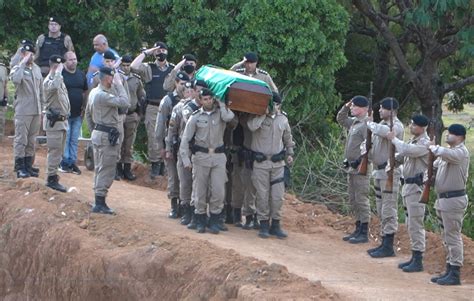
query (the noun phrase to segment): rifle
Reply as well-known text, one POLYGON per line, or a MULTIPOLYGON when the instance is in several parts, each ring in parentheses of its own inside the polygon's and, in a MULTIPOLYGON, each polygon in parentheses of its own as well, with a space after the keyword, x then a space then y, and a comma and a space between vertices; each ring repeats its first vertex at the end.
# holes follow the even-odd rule
MULTIPOLYGON (((433 153, 429 150, 428 166, 427 175, 427 179, 425 183, 424 182, 424 187, 419 203, 426 204, 430 201, 429 200, 430 190, 433 183, 432 184, 432 180, 434 169, 433 164, 435 160, 435 157, 433 153)), ((435 123, 436 123, 435 116, 435 105, 433 105, 432 108, 432 117, 428 131, 429 135, 431 141, 434 141, 435 123)))
MULTIPOLYGON (((385 186, 385 190, 384 192, 388 193, 392 193, 393 191, 393 179, 395 164, 395 147, 391 142, 390 145, 390 151, 389 162, 390 168, 387 173, 388 176, 387 181, 385 186)), ((390 122, 390 132, 394 131, 393 130, 393 98, 391 101, 390 122)))
MULTIPOLYGON (((372 134, 371 129, 367 128, 366 146, 366 151, 364 155, 363 155, 361 159, 361 163, 359 164, 358 173, 360 175, 365 175, 367 174, 368 164, 368 155, 371 149, 372 145, 372 134)), ((368 100, 369 100, 368 117, 372 116, 372 108, 373 86, 373 82, 370 82, 370 90, 368 100)))

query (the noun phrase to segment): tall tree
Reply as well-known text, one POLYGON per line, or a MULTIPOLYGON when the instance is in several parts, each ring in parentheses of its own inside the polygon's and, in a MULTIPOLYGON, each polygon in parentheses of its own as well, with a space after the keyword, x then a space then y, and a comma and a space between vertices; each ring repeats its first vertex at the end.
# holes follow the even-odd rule
POLYGON ((443 128, 441 103, 446 93, 462 88, 474 82, 474 75, 469 75, 463 78, 447 78, 440 73, 440 65, 442 61, 459 53, 471 61, 474 54, 473 38, 474 34, 472 8, 469 0, 380 0, 376 1, 364 0, 351 0, 355 7, 371 22, 390 49, 405 80, 410 83, 414 95, 418 98, 422 112, 431 118, 432 105, 436 107, 435 116, 437 120, 437 138, 440 139, 443 128), (408 53, 412 55, 412 59, 408 58, 408 53))

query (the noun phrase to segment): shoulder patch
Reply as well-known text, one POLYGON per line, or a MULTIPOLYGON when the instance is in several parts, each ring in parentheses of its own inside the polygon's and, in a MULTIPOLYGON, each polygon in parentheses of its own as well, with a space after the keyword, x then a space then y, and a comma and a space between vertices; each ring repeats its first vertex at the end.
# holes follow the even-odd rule
POLYGON ((244 73, 245 72, 245 68, 239 68, 235 70, 235 72, 244 73))
POLYGON ((262 69, 257 69, 257 72, 265 75, 268 75, 268 72, 262 69))

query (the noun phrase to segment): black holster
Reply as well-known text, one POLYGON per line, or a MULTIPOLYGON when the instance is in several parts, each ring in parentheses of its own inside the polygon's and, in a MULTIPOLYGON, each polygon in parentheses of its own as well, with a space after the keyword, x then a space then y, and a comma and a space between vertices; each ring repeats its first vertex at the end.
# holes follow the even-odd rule
POLYGON ((177 156, 179 151, 180 143, 181 141, 179 137, 175 136, 174 136, 172 141, 172 145, 171 146, 173 155, 177 160, 177 156))
POLYGON ((55 123, 58 121, 62 121, 66 120, 66 117, 61 115, 60 112, 54 109, 49 108, 47 112, 46 113, 46 117, 49 122, 50 127, 54 127, 55 123))
POLYGON ((108 137, 109 143, 113 146, 117 145, 118 144, 118 140, 120 136, 120 132, 115 127, 111 127, 99 124, 96 124, 94 128, 95 130, 104 132, 108 133, 108 137))

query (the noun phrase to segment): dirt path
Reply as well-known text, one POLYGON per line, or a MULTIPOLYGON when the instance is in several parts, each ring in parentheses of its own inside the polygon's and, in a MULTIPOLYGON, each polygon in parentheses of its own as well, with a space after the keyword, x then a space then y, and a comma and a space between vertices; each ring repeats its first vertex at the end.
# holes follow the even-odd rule
MULTIPOLYGON (((218 235, 198 234, 185 228, 167 217, 169 205, 165 192, 120 181, 114 183, 109 195, 108 202, 112 208, 116 209, 119 215, 124 215, 157 231, 175 235, 177 237, 204 240, 219 247, 235 250, 239 254, 286 266, 290 272, 313 281, 321 281, 323 286, 350 300, 408 300, 416 298, 418 300, 471 300, 474 293, 474 284, 466 284, 456 287, 440 287, 429 282, 431 275, 425 272, 412 274, 402 273, 396 266, 404 257, 398 256, 393 258, 376 260, 369 257, 365 251, 369 245, 353 246, 341 241, 342 232, 327 226, 321 226, 315 234, 307 234, 289 231, 289 238, 285 240, 270 239, 266 240, 259 239, 254 231, 245 231, 231 226, 230 231, 218 235)), ((83 174, 79 176, 70 174, 62 175, 62 182, 70 187, 75 187, 79 194, 92 200, 93 195, 92 186, 93 173, 83 169, 83 174)), ((39 154, 37 162, 39 166, 44 166, 44 157, 39 154)))

